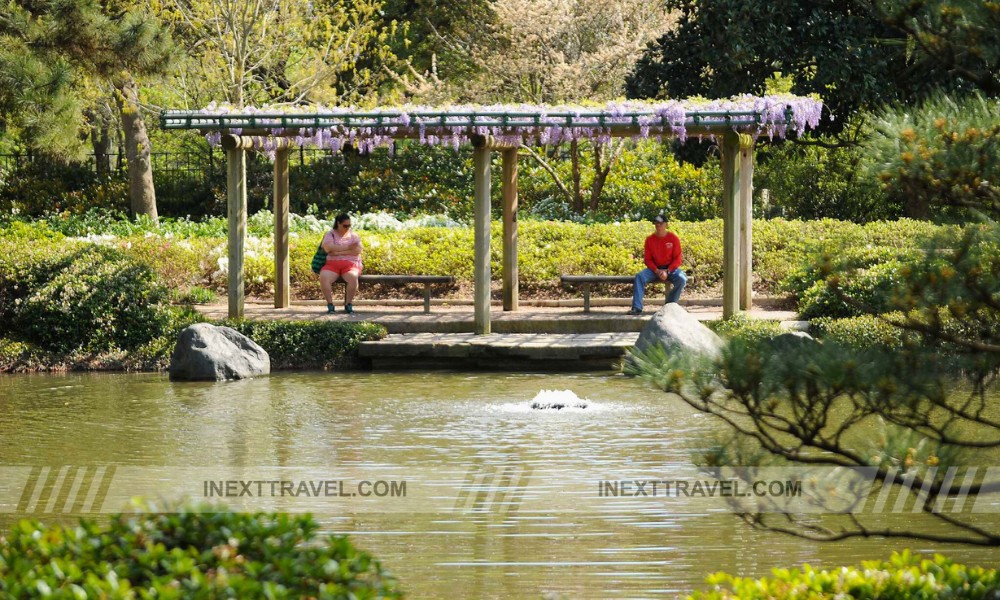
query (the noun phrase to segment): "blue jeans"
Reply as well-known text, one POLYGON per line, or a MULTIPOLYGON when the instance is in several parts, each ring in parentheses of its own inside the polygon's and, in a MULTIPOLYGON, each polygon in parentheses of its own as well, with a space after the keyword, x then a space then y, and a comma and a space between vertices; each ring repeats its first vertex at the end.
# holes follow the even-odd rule
MULTIPOLYGON (((634 291, 633 295, 632 308, 639 311, 643 310, 643 299, 645 291, 645 287, 651 282, 658 280, 656 273, 651 269, 647 268, 637 274, 634 281, 634 291)), ((687 278, 684 272, 679 268, 668 275, 667 281, 672 285, 672 289, 669 294, 666 301, 668 303, 676 303, 679 299, 684 288, 687 282, 687 278)))

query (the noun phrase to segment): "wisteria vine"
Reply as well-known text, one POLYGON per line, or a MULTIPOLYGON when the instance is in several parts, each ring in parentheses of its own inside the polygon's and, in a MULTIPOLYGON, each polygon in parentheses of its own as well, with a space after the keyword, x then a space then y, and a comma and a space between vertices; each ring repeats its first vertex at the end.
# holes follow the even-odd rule
POLYGON ((297 146, 326 149, 336 152, 348 144, 362 152, 369 152, 377 147, 390 145, 405 132, 421 143, 458 147, 469 142, 473 135, 491 136, 503 143, 544 145, 583 141, 605 144, 612 138, 612 127, 631 126, 630 137, 637 139, 688 138, 688 128, 695 129, 697 138, 714 136, 706 131, 725 131, 727 124, 734 130, 752 135, 783 138, 792 133, 799 134, 820 124, 823 105, 819 99, 786 95, 742 96, 721 100, 699 100, 654 102, 619 101, 600 106, 507 104, 450 106, 446 108, 410 105, 366 110, 353 107, 298 106, 273 106, 236 108, 214 103, 199 111, 189 112, 166 111, 162 118, 165 127, 211 130, 205 136, 211 144, 218 145, 224 133, 241 134, 244 128, 233 126, 233 122, 254 123, 254 131, 267 133, 262 151, 272 155, 276 147, 275 137, 288 137, 297 146), (317 116, 322 124, 316 127, 317 116))

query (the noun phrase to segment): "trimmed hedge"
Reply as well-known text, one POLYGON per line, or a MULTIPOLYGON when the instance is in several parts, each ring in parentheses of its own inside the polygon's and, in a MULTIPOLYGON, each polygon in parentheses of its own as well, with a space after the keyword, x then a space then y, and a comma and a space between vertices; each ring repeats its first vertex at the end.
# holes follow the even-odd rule
POLYGON ((0 237, 0 335, 35 344, 45 351, 61 353, 135 350, 163 333, 173 318, 167 302, 167 291, 151 268, 115 248, 72 241, 46 231, 19 228, 11 235, 0 237))
MULTIPOLYGON (((180 329, 205 318, 187 307, 169 305, 168 282, 176 295, 198 263, 196 246, 152 236, 105 244, 67 238, 43 225, 14 224, 0 233, 0 372, 57 368, 152 370, 166 368, 180 329)), ((242 322, 224 323, 248 335, 269 352, 274 368, 330 368, 347 365, 356 357, 360 341, 379 339, 386 334, 382 327, 366 323, 289 322, 242 322)), ((188 287, 188 298, 205 298, 209 291, 188 287)))
MULTIPOLYGON (((915 247, 936 234, 957 238, 961 230, 955 226, 941 227, 918 221, 875 222, 863 225, 831 220, 802 222, 778 219, 754 222, 754 255, 755 289, 765 293, 784 291, 801 294, 817 281, 821 274, 815 268, 824 252, 838 258, 864 257, 870 267, 888 259, 909 260, 915 247)), ((519 271, 521 284, 528 293, 537 289, 558 290, 558 276, 563 273, 635 274, 641 267, 642 242, 653 229, 647 222, 631 222, 585 225, 573 223, 526 220, 519 226, 519 271)), ((182 293, 194 285, 221 291, 226 287, 226 243, 214 226, 177 221, 163 226, 163 235, 152 229, 132 228, 128 237, 89 237, 89 241, 119 248, 155 270, 164 284, 182 293)), ((366 273, 448 274, 467 284, 472 281, 473 229, 462 227, 419 227, 397 231, 364 231, 366 273)), ((722 282, 722 220, 670 223, 681 239, 691 290, 708 289, 722 282)), ((245 275, 248 294, 268 297, 273 291, 273 245, 267 229, 268 219, 259 219, 258 230, 247 241, 245 275)), ((319 295, 319 288, 308 266, 322 233, 300 229, 291 239, 291 276, 298 295, 319 295)), ((499 273, 501 253, 501 224, 495 223, 492 231, 493 267, 499 273)), ((45 225, 23 226, 50 231, 45 225)))
POLYGON ((821 339, 833 341, 844 346, 860 350, 875 347, 883 347, 887 349, 896 350, 902 349, 907 335, 911 335, 899 328, 891 325, 874 315, 863 315, 846 318, 821 318, 813 320, 811 324, 812 333, 821 339))
POLYGON ((360 342, 379 340, 388 334, 383 326, 367 322, 351 323, 309 321, 270 321, 228 320, 217 323, 234 329, 250 338, 264 349, 269 355, 272 369, 326 369, 346 366, 356 357, 360 342))
MULTIPOLYGON (((933 237, 945 241, 959 239, 963 230, 956 226, 942 226, 911 220, 857 224, 833 220, 803 221, 754 221, 754 288, 761 293, 791 293, 805 300, 799 310, 810 316, 849 316, 857 313, 816 284, 828 276, 832 264, 847 264, 868 270, 868 274, 844 285, 854 286, 870 300, 885 300, 883 293, 896 276, 896 266, 920 259, 917 249, 933 237)), ((43 276, 60 265, 54 262, 71 248, 83 248, 94 244, 116 249, 157 273, 157 279, 181 299, 196 286, 225 293, 227 273, 226 241, 220 234, 221 223, 166 222, 156 229, 149 223, 104 222, 64 223, 66 229, 87 237, 67 238, 52 230, 56 223, 14 223, 0 229, 0 248, 13 250, 0 260, 12 263, 28 278, 43 276), (128 233, 125 237, 106 236, 105 231, 128 233), (19 263, 38 263, 38 269, 28 266, 17 267, 19 263), (24 246, 36 247, 25 255, 24 246)), ((642 244, 653 228, 646 221, 584 225, 575 223, 526 220, 519 226, 519 277, 524 293, 560 293, 558 278, 561 273, 631 275, 642 268, 642 244)), ((453 275, 461 286, 471 284, 473 260, 473 230, 466 227, 415 227, 398 230, 363 231, 366 273, 453 275)), ((720 285, 722 274, 722 220, 670 223, 681 239, 691 291, 705 290, 720 285)), ((250 218, 252 236, 247 239, 245 265, 247 294, 264 297, 273 294, 273 245, 270 235, 270 214, 260 213, 250 218)), ((297 218, 290 245, 292 285, 298 298, 319 297, 319 286, 309 264, 322 234, 322 224, 311 217, 297 218)), ((500 273, 502 225, 496 222, 492 231, 492 267, 500 273)))
POLYGON ((785 600, 815 598, 868 598, 884 600, 906 600, 914 598, 988 599, 1000 596, 1000 570, 961 565, 937 553, 931 560, 905 551, 898 553, 894 552, 888 561, 863 561, 860 567, 844 567, 827 570, 818 570, 806 565, 800 569, 772 569, 772 576, 758 579, 738 577, 722 572, 709 576, 705 581, 713 588, 696 592, 688 597, 694 600, 785 600))
POLYGON ((49 527, 32 520, 19 521, 8 536, 0 536, 0 596, 14 598, 42 597, 76 599, 95 598, 293 598, 344 599, 399 598, 403 595, 394 579, 371 554, 356 549, 345 536, 318 536, 319 524, 310 516, 291 516, 279 513, 237 513, 208 506, 182 507, 174 514, 145 513, 113 516, 106 527, 83 519, 77 527, 49 527))
POLYGON ((726 320, 709 321, 704 324, 723 338, 732 339, 739 339, 755 343, 762 340, 769 339, 787 332, 781 328, 779 321, 772 320, 754 319, 743 313, 737 313, 733 318, 726 320))

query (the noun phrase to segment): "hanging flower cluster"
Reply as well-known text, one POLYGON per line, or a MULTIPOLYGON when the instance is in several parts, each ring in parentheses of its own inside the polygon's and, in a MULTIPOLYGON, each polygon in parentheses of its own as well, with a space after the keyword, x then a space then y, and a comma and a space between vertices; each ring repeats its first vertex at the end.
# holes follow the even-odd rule
POLYGON ((411 137, 425 144, 449 145, 455 148, 470 142, 473 136, 490 136, 505 144, 556 144, 574 141, 609 142, 612 137, 630 137, 637 139, 688 138, 689 133, 699 138, 719 134, 730 129, 755 136, 782 137, 816 127, 821 119, 822 101, 813 98, 784 95, 764 96, 741 96, 723 100, 698 100, 655 102, 631 101, 611 102, 602 106, 556 106, 523 104, 461 105, 444 108, 411 105, 367 110, 350 107, 306 107, 274 106, 237 108, 213 103, 201 111, 189 112, 166 111, 161 118, 164 127, 210 130, 205 137, 214 145, 218 144, 223 133, 241 134, 245 129, 272 137, 264 140, 263 150, 270 154, 277 147, 273 137, 288 137, 295 145, 339 151, 347 143, 365 153, 401 137, 411 137))

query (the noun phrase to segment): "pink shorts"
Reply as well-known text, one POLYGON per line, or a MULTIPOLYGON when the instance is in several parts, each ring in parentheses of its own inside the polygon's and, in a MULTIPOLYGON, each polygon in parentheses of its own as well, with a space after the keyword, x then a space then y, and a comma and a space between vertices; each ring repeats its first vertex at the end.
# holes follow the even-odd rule
POLYGON ((362 268, 354 262, 350 260, 329 260, 321 269, 321 271, 331 271, 338 275, 342 275, 344 273, 353 271, 360 275, 362 268))

